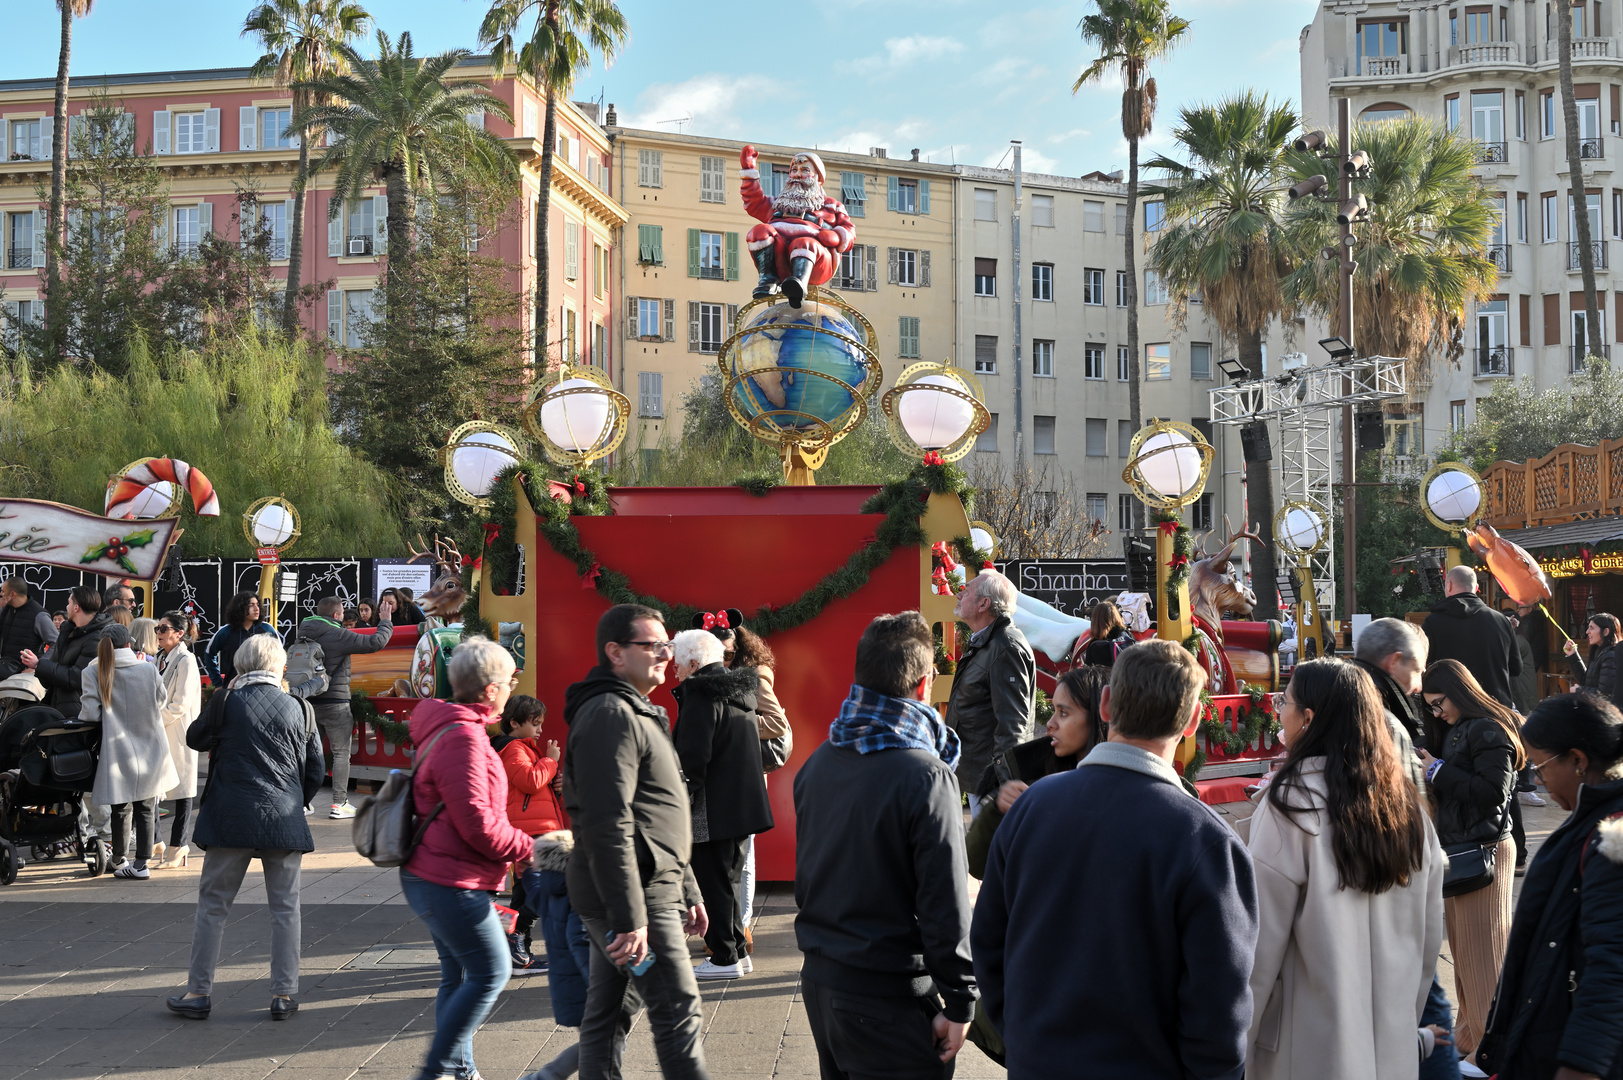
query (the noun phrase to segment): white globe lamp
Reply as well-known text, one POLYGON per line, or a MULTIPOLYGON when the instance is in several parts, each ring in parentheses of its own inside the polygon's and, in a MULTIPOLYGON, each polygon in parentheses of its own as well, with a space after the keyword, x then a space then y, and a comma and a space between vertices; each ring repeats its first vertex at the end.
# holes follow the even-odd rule
POLYGON ((921 362, 904 369, 894 384, 882 397, 881 406, 888 419, 891 438, 897 447, 915 458, 937 453, 944 461, 955 461, 969 452, 977 436, 990 425, 990 414, 985 407, 982 387, 973 376, 946 363, 921 362))
POLYGON ((603 373, 592 367, 566 366, 548 378, 524 412, 523 418, 526 429, 542 443, 550 458, 558 462, 578 467, 608 455, 624 440, 630 401, 612 387, 603 373))
POLYGON ((1130 453, 1130 463, 1123 476, 1140 499, 1163 510, 1184 506, 1198 496, 1204 487, 1212 456, 1212 448, 1193 427, 1171 421, 1158 421, 1141 430, 1134 438, 1130 453))
POLYGON ((916 387, 941 387, 945 392, 920 389, 903 397, 898 406, 898 419, 909 436, 918 445, 928 450, 939 450, 958 441, 975 420, 973 405, 952 391, 961 391, 961 387, 950 378, 940 375, 930 375, 916 381, 916 387))
POLYGON ((1437 516, 1445 520, 1463 522, 1470 520, 1481 506, 1481 486, 1458 470, 1447 470, 1434 477, 1428 485, 1425 494, 1427 505, 1437 516))
POLYGON ((263 506, 250 518, 250 529, 255 540, 260 546, 271 547, 280 547, 291 539, 297 530, 290 508, 280 503, 272 502, 263 506))
POLYGON ((463 424, 452 431, 439 455, 446 468, 446 485, 451 494, 460 501, 478 508, 486 508, 497 477, 502 471, 520 460, 519 439, 515 432, 499 425, 482 421, 473 421, 463 424))

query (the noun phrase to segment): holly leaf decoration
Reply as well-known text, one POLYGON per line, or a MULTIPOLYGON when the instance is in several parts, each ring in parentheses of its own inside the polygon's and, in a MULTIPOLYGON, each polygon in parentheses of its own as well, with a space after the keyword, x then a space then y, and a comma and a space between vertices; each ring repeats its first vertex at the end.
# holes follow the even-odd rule
POLYGON ((149 546, 155 540, 155 530, 147 529, 134 532, 124 537, 94 545, 88 548, 80 560, 81 564, 94 562, 104 559, 114 562, 131 575, 137 574, 138 570, 134 563, 129 559, 127 553, 130 548, 149 546))

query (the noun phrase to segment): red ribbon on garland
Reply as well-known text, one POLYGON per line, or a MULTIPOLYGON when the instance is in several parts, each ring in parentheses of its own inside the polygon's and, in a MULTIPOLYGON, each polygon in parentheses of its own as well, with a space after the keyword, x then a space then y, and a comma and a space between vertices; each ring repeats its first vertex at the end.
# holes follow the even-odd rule
POLYGON ((1169 536, 1175 536, 1180 523, 1176 520, 1166 520, 1159 522, 1158 526, 1159 530, 1169 536))
POLYGON ((500 525, 493 523, 484 523, 483 527, 484 539, 484 546, 488 546, 493 543, 500 533, 500 525))
POLYGON ((995 569, 994 563, 990 560, 984 560, 982 566, 983 569, 995 569))
POLYGON ((585 495, 587 491, 586 485, 581 479, 578 474, 573 476, 573 485, 574 489, 577 494, 585 495))
POLYGON ((594 562, 591 566, 582 576, 581 589, 593 589, 601 572, 601 563, 594 562))
POLYGON ((923 457, 923 463, 927 466, 943 466, 946 462, 942 455, 936 451, 927 451, 923 457))
POLYGON ((1176 569, 1176 568, 1187 564, 1188 560, 1186 556, 1179 554, 1174 554, 1169 560, 1166 565, 1170 568, 1176 569))

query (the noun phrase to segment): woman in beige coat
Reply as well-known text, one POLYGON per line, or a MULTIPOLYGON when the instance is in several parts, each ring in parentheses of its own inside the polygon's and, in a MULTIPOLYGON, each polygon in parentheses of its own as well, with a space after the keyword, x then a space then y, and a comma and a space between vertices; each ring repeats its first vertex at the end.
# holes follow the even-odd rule
POLYGON ((166 739, 161 711, 167 697, 157 667, 138 658, 132 650, 130 635, 126 627, 110 622, 99 641, 97 656, 81 674, 81 719, 102 724, 101 744, 91 803, 111 806, 113 873, 114 877, 147 880, 158 796, 175 786, 178 779, 166 739), (134 820, 134 845, 130 844, 132 813, 134 820))
POLYGON ((158 642, 157 665, 167 694, 162 714, 169 750, 178 775, 178 784, 163 795, 163 799, 174 801, 170 840, 167 848, 161 841, 154 844, 153 855, 161 857, 160 868, 182 867, 186 864, 195 820, 198 785, 198 753, 186 744, 187 730, 201 712, 201 685, 198 665, 187 644, 191 625, 189 617, 181 611, 170 611, 155 623, 155 634, 158 642))
POLYGON ((1386 726, 1379 694, 1368 675, 1343 660, 1318 660, 1297 666, 1279 712, 1289 756, 1250 820, 1250 842, 1259 893, 1259 937, 1251 984, 1255 1007, 1248 1041, 1247 1080, 1313 1076, 1319 1080, 1394 1080, 1417 1077, 1421 1045, 1418 1030, 1443 935, 1442 877, 1447 864, 1413 782, 1406 778, 1386 726))

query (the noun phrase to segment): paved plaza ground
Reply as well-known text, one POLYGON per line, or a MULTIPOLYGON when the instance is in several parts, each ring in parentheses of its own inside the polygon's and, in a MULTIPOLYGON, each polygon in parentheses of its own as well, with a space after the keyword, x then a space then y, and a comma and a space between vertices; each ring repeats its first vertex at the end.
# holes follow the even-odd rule
MULTIPOLYGON (((400 894, 396 872, 377 869, 353 854, 347 822, 312 819, 317 851, 305 859, 303 881, 303 957, 299 1013, 285 1023, 268 1017, 268 925, 262 876, 251 871, 227 929, 210 1020, 201 1023, 171 1016, 162 999, 184 987, 200 858, 184 869, 155 872, 148 883, 85 878, 79 865, 63 862, 30 864, 12 887, 0 888, 0 1080, 95 1080, 102 1077, 148 1080, 410 1080, 423 1059, 430 1035, 437 968, 432 945, 400 894)), ((704 986, 704 1045, 710 1073, 718 1078, 771 1077, 815 1080, 816 1057, 799 994, 792 887, 776 883, 759 891, 753 975, 735 982, 704 986)), ((515 977, 475 1042, 478 1067, 487 1080, 514 1080, 574 1042, 576 1032, 553 1024, 544 975, 515 977)), ((639 1021, 626 1055, 626 1077, 659 1076, 647 1023, 639 1021)), ((1004 1072, 967 1044, 956 1074, 968 1080, 1002 1077, 1004 1072)), ((1530 842, 1542 840, 1565 816, 1555 807, 1526 809, 1530 842)), ((1241 829, 1252 807, 1242 803, 1221 808, 1241 829)), ((1452 988, 1452 973, 1445 956, 1444 986, 1452 988)))

